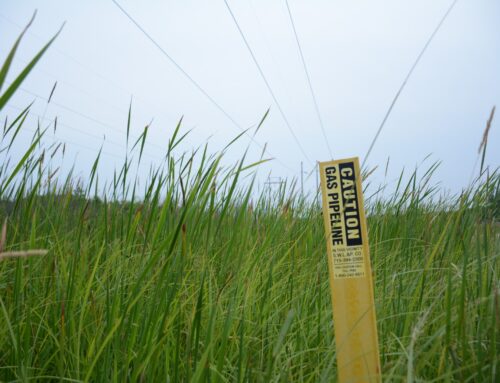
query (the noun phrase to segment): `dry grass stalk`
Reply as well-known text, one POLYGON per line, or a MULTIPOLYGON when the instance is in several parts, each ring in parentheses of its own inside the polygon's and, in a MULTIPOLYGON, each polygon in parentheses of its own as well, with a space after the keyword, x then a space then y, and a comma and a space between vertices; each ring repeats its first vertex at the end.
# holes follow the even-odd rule
POLYGON ((47 254, 49 250, 41 249, 33 249, 35 250, 17 251, 9 251, 0 253, 0 261, 10 258, 23 258, 33 256, 42 256, 47 254))
POLYGON ((496 107, 494 106, 493 105, 489 118, 487 122, 486 127, 484 131, 482 140, 478 149, 478 153, 480 153, 483 147, 484 147, 487 145, 488 137, 492 122, 495 112, 496 107))
POLYGON ((3 252, 6 241, 7 222, 7 218, 5 218, 2 228, 0 239, 0 253, 2 253, 3 252))
POLYGON ((3 251, 5 247, 6 242, 7 228, 7 219, 5 219, 2 228, 0 236, 0 261, 10 258, 21 258, 33 256, 41 256, 47 254, 48 250, 42 249, 37 249, 21 251, 3 251))

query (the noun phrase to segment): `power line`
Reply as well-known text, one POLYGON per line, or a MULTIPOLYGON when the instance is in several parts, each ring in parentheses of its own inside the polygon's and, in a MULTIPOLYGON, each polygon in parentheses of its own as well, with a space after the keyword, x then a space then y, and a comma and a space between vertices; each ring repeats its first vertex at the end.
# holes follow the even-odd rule
MULTIPOLYGON (((56 118, 52 118, 46 117, 38 113, 36 113, 29 109, 29 114, 36 117, 41 121, 46 121, 57 124, 57 126, 62 126, 79 133, 95 139, 102 140, 103 137, 85 131, 74 127, 65 123, 61 123, 58 119, 56 123, 56 118)), ((10 102, 6 106, 18 111, 23 111, 25 108, 20 107, 10 102)), ((105 140, 113 145, 122 147, 122 145, 110 140, 105 140)))
POLYGON ((217 103, 201 86, 198 82, 197 82, 170 56, 136 20, 115 0, 111 0, 130 21, 149 39, 176 68, 178 70, 202 93, 205 97, 209 99, 212 104, 220 111, 236 126, 242 131, 244 131, 239 124, 226 112, 224 108, 217 103))
MULTIPOLYGON (((99 150, 96 149, 70 140, 68 140, 59 136, 53 133, 53 137, 60 141, 60 142, 81 148, 95 153, 99 153, 99 150)), ((104 152, 106 151, 102 151, 100 152, 108 156, 114 157, 118 159, 123 160, 123 158, 118 155, 112 153, 104 152)), ((30 128, 23 128, 23 131, 25 131, 33 133, 37 133, 37 132, 36 128, 35 130, 30 128)), ((18 109, 19 108, 10 104, 6 106, 16 109, 18 109)), ((40 116, 35 113, 32 113, 30 110, 30 114, 32 114, 35 116, 40 116)))
MULTIPOLYGON (((130 95, 129 91, 123 88, 117 83, 88 66, 67 53, 63 50, 54 47, 54 50, 71 61, 98 77, 108 82, 117 89, 130 95)), ((237 127, 240 132, 245 132, 245 134, 250 140, 261 148, 279 164, 291 172, 295 172, 292 168, 274 156, 272 154, 265 145, 260 144, 255 138, 250 135, 226 112, 218 105, 218 109, 237 127)), ((112 0, 118 7, 153 43, 156 46, 165 54, 167 54, 138 23, 114 0, 112 0)), ((23 28, 23 27, 0 12, 0 17, 19 28, 23 28)), ((31 31, 28 31, 29 34, 41 40, 43 38, 31 31)), ((73 111, 85 118, 95 120, 94 118, 84 115, 79 112, 73 111)), ((96 120, 98 124, 109 127, 109 125, 96 120)), ((60 106, 62 108, 72 112, 71 108, 60 106)), ((188 75, 179 66, 178 68, 186 75, 188 75)), ((153 144, 149 144, 157 147, 163 149, 163 148, 153 144)), ((76 89, 83 93, 83 91, 73 86, 76 89)), ((167 55, 170 61, 173 59, 167 55)), ((133 98, 141 100, 139 99, 141 98, 135 97, 133 98)), ((44 98, 37 95, 36 97, 44 98)), ((45 72, 52 76, 54 75, 45 72)), ((114 108, 118 108, 112 105, 114 108)), ((111 127, 111 129, 117 129, 111 127)))
MULTIPOLYGON (((162 47, 116 0, 111 0, 117 7, 144 35, 175 67, 179 71, 180 71, 186 79, 201 93, 235 126, 238 130, 246 135, 253 142, 273 157, 269 151, 245 130, 241 126, 197 81, 195 81, 193 77, 183 69, 179 63, 172 58, 162 47)), ((275 157, 277 162, 281 164, 284 167, 293 172, 291 168, 275 157)))
MULTIPOLYGON (((50 49, 55 51, 75 64, 79 66, 95 76, 96 77, 107 82, 120 92, 127 95, 128 98, 133 93, 124 88, 117 83, 96 70, 80 61, 63 50, 54 46, 50 49)), ((123 109, 114 105, 108 101, 98 97, 66 81, 61 80, 59 77, 47 71, 42 68, 38 68, 37 71, 42 71, 47 75, 55 79, 59 82, 68 86, 82 93, 92 97, 93 99, 97 99, 119 111, 123 112, 123 109)), ((159 109, 164 117, 173 118, 173 116, 168 115, 160 109, 161 108, 147 100, 134 95, 134 100, 140 100, 142 105, 146 105, 155 111, 159 109)), ((0 12, 0 17, 16 27, 23 30, 24 26, 20 25, 0 12)), ((45 40, 41 36, 29 30, 26 33, 41 41, 45 40)), ((20 60, 28 64, 29 60, 20 60)), ((128 114, 128 111, 124 112, 128 114)))
MULTIPOLYGON (((113 141, 113 140, 90 133, 75 127, 66 123, 63 123, 57 120, 57 126, 61 126, 78 133, 100 141, 113 145, 120 148, 120 149, 124 149, 124 145, 113 141)), ((30 115, 37 117, 42 121, 47 121, 56 123, 54 118, 45 117, 41 115, 30 110, 30 115)), ((5 106, 20 111, 25 109, 11 103, 10 103, 5 106)), ((144 153, 144 155, 158 161, 161 161, 161 158, 152 155, 148 153, 144 153)), ((58 136, 54 134, 54 136, 62 140, 64 140, 58 136)), ((114 155, 116 158, 122 158, 117 155, 114 155)), ((150 144, 146 142, 146 145, 150 144)))
MULTIPOLYGON (((50 48, 71 61, 85 69, 96 76, 108 82, 116 88, 123 92, 129 94, 129 91, 121 87, 119 84, 103 75, 92 68, 86 65, 67 53, 63 50, 56 47, 58 46, 54 46, 50 48)), ((25 27, 17 23, 6 16, 0 12, 0 17, 7 21, 13 25, 21 29, 25 27)), ((27 33, 33 36, 42 41, 44 39, 39 35, 29 30, 28 29, 27 33)))
MULTIPOLYGON (((271 61, 274 66, 278 68, 280 67, 280 63, 278 59, 275 54, 274 50, 271 45, 267 34, 266 33, 266 28, 262 22, 255 5, 254 0, 249 0, 249 6, 251 10, 257 24, 257 29, 263 40, 264 45, 264 49, 266 52, 268 57, 271 61)), ((292 92, 290 88, 290 83, 286 81, 283 75, 283 70, 279 70, 274 73, 282 85, 287 95, 291 96, 292 92)), ((291 106, 292 108, 296 107, 293 97, 290 97, 291 106)), ((298 123, 301 123, 300 118, 298 123)))
MULTIPOLYGON (((66 106, 67 105, 60 104, 50 99, 50 104, 52 104, 88 120, 92 122, 115 131, 123 135, 126 133, 119 129, 85 114, 66 106)), ((103 137, 98 136, 87 132, 66 123, 63 123, 58 120, 56 125, 61 126, 95 139, 101 140, 103 137)), ((23 87, 19 87, 20 90, 38 99, 46 101, 49 106, 49 99, 23 87)), ((30 114, 31 114, 39 118, 43 121, 53 121, 53 119, 43 116, 30 110, 30 114)), ((104 141, 118 147, 123 149, 124 145, 118 143, 104 137, 104 141)), ((10 102, 5 106, 21 111, 25 109, 10 102)), ((146 141, 145 145, 157 148, 163 151, 165 148, 147 141, 146 141)), ((158 161, 162 161, 161 156, 159 157, 144 153, 144 155, 158 161)), ((256 125, 254 124, 246 129, 247 130, 252 129, 256 125)), ((137 140, 139 137, 131 136, 133 140, 137 140)), ((115 155, 115 157, 120 158, 119 156, 115 155)))
POLYGON ((298 139, 289 122, 284 112, 273 91, 267 79, 250 46, 240 26, 227 1, 228 0, 224 0, 224 2, 239 32, 239 33, 243 40, 245 45, 251 56, 266 86, 274 101, 277 106, 280 113, 287 127, 294 139, 297 145, 304 156, 311 164, 312 162, 307 155, 303 147, 298 139))
POLYGON ((362 168, 363 168, 374 146, 394 106, 405 86, 412 73, 430 44, 448 16, 459 0, 454 0, 445 13, 438 24, 426 42, 423 48, 420 52, 401 85, 391 103, 376 133, 362 162, 362 168))
MULTIPOLYGON (((47 102, 47 105, 52 104, 60 108, 104 127, 117 132, 122 135, 125 135, 125 132, 119 128, 115 127, 111 125, 65 105, 43 96, 23 87, 19 87, 20 90, 36 98, 47 102)), ((79 129, 67 124, 57 121, 58 125, 66 127, 69 129, 96 139, 101 139, 102 137, 97 136, 79 129)), ((145 145, 153 147, 162 151, 166 150, 162 146, 146 141, 145 145)), ((30 113, 44 120, 52 120, 47 117, 45 117, 30 110, 30 113)), ((106 138, 106 142, 121 148, 124 146, 106 138)), ((22 110, 25 109, 10 103, 6 105, 18 110, 22 110)), ((155 160, 160 160, 160 158, 145 153, 145 155, 155 160)), ((277 162, 291 171, 293 170, 277 159, 277 162)), ((132 140, 137 140, 139 136, 131 136, 132 140)), ((244 130, 252 129, 255 125, 254 123, 253 125, 244 130)), ((265 151, 270 154, 266 148, 265 151)))
POLYGON ((292 27, 300 56, 311 94, 315 108, 316 113, 325 142, 329 152, 331 160, 333 159, 333 155, 326 133, 322 118, 320 112, 315 93, 313 89, 312 84, 309 73, 298 36, 295 25, 293 17, 289 5, 288 0, 285 0, 286 6, 292 27))
MULTIPOLYGON (((94 123, 100 125, 105 128, 112 130, 122 135, 125 135, 125 132, 121 129, 104 122, 86 114, 76 110, 63 104, 53 101, 55 100, 50 100, 50 104, 52 104, 60 108, 94 123)), ((32 96, 48 102, 49 99, 23 87, 19 87, 19 91, 20 90, 32 96)), ((152 143, 147 143, 145 144, 154 147, 160 150, 165 150, 165 148, 159 145, 152 143)), ((132 136, 133 139, 138 139, 138 136, 132 136)))

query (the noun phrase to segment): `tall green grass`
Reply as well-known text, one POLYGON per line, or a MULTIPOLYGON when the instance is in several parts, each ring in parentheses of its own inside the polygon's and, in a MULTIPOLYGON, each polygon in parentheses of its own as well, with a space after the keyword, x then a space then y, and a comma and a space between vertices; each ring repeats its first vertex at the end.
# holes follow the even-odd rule
MULTIPOLYGON (((248 163, 245 156, 232 167, 222 167, 223 152, 212 154, 207 146, 189 154, 174 154, 186 138, 179 122, 165 150, 165 161, 140 182, 135 171, 143 160, 147 130, 134 142, 126 143, 130 149, 123 164, 107 184, 99 177, 100 154, 89 168, 84 184, 57 172, 56 154, 63 146, 47 144, 40 128, 14 164, 5 160, 0 169, 0 219, 6 219, 6 234, 1 251, 19 256, 0 259, 0 381, 169 381, 252 382, 285 381, 315 382, 336 380, 335 347, 321 211, 315 202, 299 197, 291 185, 272 195, 255 191, 253 172, 261 162, 248 163), (31 249, 46 249, 48 254, 28 256, 31 249)), ((415 172, 390 195, 369 197, 368 209, 383 381, 497 381, 500 315, 498 278, 499 272, 498 173, 484 176, 460 195, 440 199, 440 190, 432 184, 433 165, 421 177, 415 172)), ((6 160, 24 144, 15 140, 19 131, 25 128, 29 107, 4 126, 0 147, 6 160)), ((125 129, 129 138, 130 124, 125 129)))

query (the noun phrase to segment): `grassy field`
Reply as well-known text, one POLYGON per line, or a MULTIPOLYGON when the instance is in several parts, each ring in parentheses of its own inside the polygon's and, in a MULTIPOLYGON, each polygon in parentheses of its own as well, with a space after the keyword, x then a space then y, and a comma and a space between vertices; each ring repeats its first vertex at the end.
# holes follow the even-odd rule
MULTIPOLYGON (((111 183, 103 185, 99 177, 99 158, 90 166, 84 184, 56 172, 63 146, 48 147, 42 131, 37 131, 16 162, 3 161, 0 170, 0 217, 6 230, 0 239, 0 381, 109 381, 312 382, 336 380, 335 347, 323 224, 319 206, 288 189, 273 194, 258 194, 249 179, 260 163, 250 164, 244 158, 232 168, 220 167, 224 152, 212 154, 203 148, 193 155, 173 155, 184 138, 181 125, 174 133, 165 152, 165 162, 139 183, 134 170, 142 160, 146 132, 135 142, 131 141, 129 155, 111 183)), ((390 195, 370 197, 367 204, 383 381, 445 381, 498 382, 500 335, 499 279, 500 227, 498 222, 500 177, 496 173, 485 176, 460 195, 439 199, 440 190, 432 185, 433 166, 421 175, 413 174, 390 195)), ((11 151, 26 143, 16 142, 17 132, 24 128, 29 108, 18 116, 11 116, 3 131, 0 147, 2 158, 9 159, 11 151)), ((0 97, 0 111, 8 100, 8 89, 0 97)))

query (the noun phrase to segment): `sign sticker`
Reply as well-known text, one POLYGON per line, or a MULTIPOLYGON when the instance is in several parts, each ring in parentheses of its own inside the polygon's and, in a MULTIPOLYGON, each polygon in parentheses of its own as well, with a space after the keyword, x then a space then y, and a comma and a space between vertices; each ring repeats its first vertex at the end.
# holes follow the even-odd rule
POLYGON ((326 180, 326 187, 327 215, 330 228, 334 278, 345 278, 366 277, 364 253, 363 255, 363 235, 361 227, 360 212, 360 201, 358 197, 356 177, 354 162, 346 162, 342 163, 334 163, 324 167, 324 176, 326 180))

